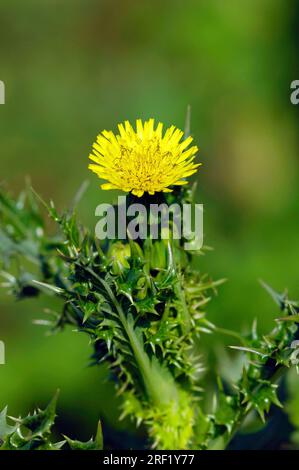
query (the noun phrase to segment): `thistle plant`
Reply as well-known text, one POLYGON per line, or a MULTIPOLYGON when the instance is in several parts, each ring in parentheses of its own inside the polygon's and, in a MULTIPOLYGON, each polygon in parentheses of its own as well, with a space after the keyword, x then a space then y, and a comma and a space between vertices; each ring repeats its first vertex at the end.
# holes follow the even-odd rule
MULTIPOLYGON (((204 248, 197 253, 184 250, 184 238, 174 238, 170 229, 167 237, 132 239, 129 233, 124 241, 118 239, 99 241, 95 235, 77 222, 76 208, 60 214, 53 203, 47 204, 31 188, 27 188, 16 200, 3 190, 0 193, 0 254, 2 262, 3 287, 18 299, 44 294, 61 298, 61 312, 48 312, 48 326, 54 333, 69 325, 89 335, 92 346, 92 361, 94 365, 105 363, 109 365, 111 377, 122 400, 121 418, 130 417, 138 425, 144 425, 148 436, 148 446, 160 449, 225 449, 248 417, 256 414, 265 422, 271 406, 282 406, 278 398, 279 377, 295 362, 292 345, 297 336, 298 304, 287 299, 287 294, 279 295, 267 287, 282 312, 273 329, 268 335, 260 335, 255 323, 249 335, 230 333, 238 344, 234 346, 244 356, 242 373, 235 383, 227 383, 216 370, 214 378, 214 398, 212 407, 205 407, 206 386, 201 341, 202 335, 215 333, 220 330, 208 320, 205 309, 222 280, 213 280, 192 267, 192 259, 203 252, 204 248), (47 233, 44 210, 58 227, 54 235, 47 233), (17 275, 14 267, 16 262, 18 266, 17 275)), ((136 130, 127 122, 119 127, 119 134, 105 131, 98 137, 90 157, 95 162, 89 166, 99 177, 107 180, 102 189, 119 189, 130 193, 127 199, 129 203, 137 201, 147 205, 154 201, 168 206, 174 202, 181 206, 195 203, 195 187, 188 184, 186 178, 197 171, 199 164, 194 162, 197 146, 190 146, 192 138, 173 126, 163 134, 162 123, 155 128, 153 119, 144 123, 137 121, 136 130)), ((7 426, 4 411, 0 423, 0 437, 3 448, 19 446, 15 427, 7 426)), ((42 430, 33 428, 30 419, 15 422, 29 425, 30 435, 45 449, 53 419, 47 422, 42 430)), ((101 447, 99 436, 91 445, 97 448, 101 447)), ((77 443, 77 448, 88 448, 77 443)), ((49 444, 57 449, 59 444, 49 444)))

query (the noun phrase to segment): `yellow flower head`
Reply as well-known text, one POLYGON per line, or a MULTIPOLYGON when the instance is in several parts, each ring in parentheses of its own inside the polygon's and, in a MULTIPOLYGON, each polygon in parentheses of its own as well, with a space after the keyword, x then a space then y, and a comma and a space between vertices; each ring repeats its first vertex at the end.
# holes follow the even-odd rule
POLYGON ((93 152, 89 157, 94 163, 88 167, 101 178, 105 179, 110 182, 101 185, 102 189, 119 189, 133 194, 140 197, 146 192, 152 195, 156 192, 169 192, 173 190, 168 187, 175 185, 182 185, 188 182, 183 179, 196 172, 199 165, 193 162, 198 149, 196 145, 188 148, 193 139, 189 137, 182 141, 183 132, 174 126, 169 127, 163 135, 163 124, 159 122, 155 129, 153 118, 143 123, 140 119, 136 121, 136 131, 128 121, 118 125, 119 134, 115 135, 112 131, 104 131, 97 137, 97 141, 93 145, 93 152))

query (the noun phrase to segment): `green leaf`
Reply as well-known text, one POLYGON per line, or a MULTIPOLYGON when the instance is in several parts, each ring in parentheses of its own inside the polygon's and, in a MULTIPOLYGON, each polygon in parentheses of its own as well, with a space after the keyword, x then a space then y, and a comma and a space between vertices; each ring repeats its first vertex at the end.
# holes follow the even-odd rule
POLYGON ((283 321, 290 322, 299 323, 299 314, 292 314, 294 315, 290 315, 286 317, 281 317, 276 319, 276 321, 281 322, 285 322, 283 321))
POLYGON ((72 451, 73 450, 102 450, 103 448, 103 439, 101 422, 99 421, 98 423, 97 432, 94 440, 92 437, 90 440, 86 442, 82 442, 77 440, 73 440, 69 438, 66 436, 64 436, 72 451))
POLYGON ((24 418, 10 418, 17 423, 13 426, 8 426, 6 419, 7 410, 5 408, 0 415, 0 437, 2 441, 0 445, 0 450, 56 450, 63 446, 63 442, 53 443, 50 440, 50 434, 56 415, 55 413, 58 394, 58 391, 45 410, 38 410, 24 418))
POLYGON ((260 356, 264 358, 265 357, 267 357, 267 354, 266 354, 262 351, 255 348, 239 346, 229 346, 230 349, 238 350, 244 352, 255 354, 260 356))
POLYGON ((268 413, 272 404, 274 404, 279 407, 283 407, 279 400, 277 396, 277 390, 278 384, 273 384, 267 381, 263 381, 258 389, 252 392, 245 393, 244 403, 247 403, 247 408, 249 409, 252 407, 258 412, 263 422, 265 421, 265 413, 268 413))
POLYGON ((235 423, 238 418, 240 413, 240 409, 237 395, 233 396, 225 394, 223 388, 222 383, 218 377, 218 384, 217 405, 216 410, 214 416, 215 423, 226 427, 229 433, 230 433, 235 423))
POLYGON ((213 424, 211 420, 208 416, 204 414, 200 407, 198 407, 196 411, 196 420, 194 428, 195 437, 196 443, 200 448, 204 448, 207 446, 208 442, 209 435, 212 431, 212 428, 213 424))
POLYGON ((41 288, 41 290, 47 290, 52 292, 58 295, 63 295, 65 294, 65 290, 59 287, 35 280, 32 280, 32 284, 33 284, 41 288))
POLYGON ((31 437, 39 436, 43 436, 45 433, 49 433, 54 423, 56 416, 56 409, 57 401, 59 394, 59 390, 58 390, 49 404, 44 411, 39 409, 31 415, 30 414, 26 417, 22 419, 17 421, 19 424, 24 426, 31 431, 32 434, 31 437))
POLYGON ((278 293, 262 280, 260 280, 260 283, 264 288, 270 295, 278 306, 282 309, 284 309, 285 304, 286 294, 280 294, 278 293))

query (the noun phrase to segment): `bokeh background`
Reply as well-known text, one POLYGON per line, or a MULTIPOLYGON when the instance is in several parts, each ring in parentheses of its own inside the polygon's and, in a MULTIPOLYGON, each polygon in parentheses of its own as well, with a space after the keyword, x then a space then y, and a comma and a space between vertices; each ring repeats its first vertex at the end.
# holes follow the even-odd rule
MULTIPOLYGON (((25 177, 30 176, 33 186, 46 199, 53 198, 60 209, 67 206, 83 179, 89 178, 91 183, 79 209, 81 219, 92 227, 95 223, 94 210, 99 202, 112 199, 116 194, 100 192, 98 179, 87 170, 87 157, 94 138, 103 128, 114 129, 121 120, 153 117, 168 124, 183 126, 187 104, 192 106, 192 133, 200 148, 200 161, 204 162, 198 174, 198 200, 205 205, 205 243, 214 249, 197 261, 198 268, 216 278, 228 278, 209 306, 210 319, 225 328, 248 329, 255 317, 262 332, 272 327, 279 312, 257 281, 261 277, 279 291, 288 288, 292 298, 299 298, 298 271, 299 189, 298 185, 299 163, 299 109, 290 103, 290 82, 299 78, 298 34, 299 4, 291 0, 142 0, 26 0, 0 0, 0 79, 6 83, 6 104, 0 107, 0 177, 16 194, 24 185, 25 177)), ((108 442, 112 446, 131 446, 126 424, 118 421, 118 400, 104 368, 88 368, 90 348, 86 337, 68 330, 56 336, 45 336, 45 330, 32 324, 31 319, 42 317, 43 308, 49 305, 45 299, 16 303, 2 291, 0 295, 0 338, 6 342, 6 366, 0 366, 0 408, 8 404, 10 413, 16 415, 48 401, 57 388, 61 389, 58 428, 74 437, 88 438, 94 431, 98 417, 102 417, 108 442)), ((299 379, 292 375, 289 379, 288 408, 292 425, 299 426, 299 379)), ((228 342, 220 337, 202 341, 206 357, 213 365, 217 351, 228 342)))

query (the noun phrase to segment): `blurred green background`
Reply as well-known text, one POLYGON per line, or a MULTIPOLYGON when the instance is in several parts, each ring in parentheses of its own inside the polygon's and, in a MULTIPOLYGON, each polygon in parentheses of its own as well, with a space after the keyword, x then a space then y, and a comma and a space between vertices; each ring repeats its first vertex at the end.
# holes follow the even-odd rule
MULTIPOLYGON (((200 148, 199 158, 203 165, 198 173, 198 200, 205 205, 205 243, 215 249, 198 260, 198 268, 216 278, 229 279, 209 306, 209 317, 221 327, 246 330, 256 316, 261 331, 271 328, 278 311, 256 280, 261 277, 279 291, 288 286, 291 298, 299 298, 297 276, 299 209, 298 109, 290 103, 290 82, 298 77, 298 38, 299 4, 291 0, 184 0, 44 0, 0 0, 0 79, 6 83, 6 104, 0 107, 0 177, 15 193, 24 186, 25 177, 30 176, 33 186, 46 199, 53 198, 60 208, 66 207, 83 179, 89 178, 91 183, 79 209, 81 219, 92 227, 95 223, 94 210, 99 201, 112 199, 115 193, 100 192, 99 181, 87 169, 87 157, 94 138, 103 128, 114 129, 123 119, 150 118, 183 127, 187 104, 192 105, 192 133, 200 148)), ((44 405, 58 387, 62 389, 59 404, 60 429, 79 438, 90 437, 101 415, 111 445, 120 445, 126 424, 118 421, 118 401, 104 369, 88 367, 89 353, 88 338, 68 330, 57 336, 46 336, 43 328, 32 325, 31 320, 42 316, 43 308, 49 305, 45 299, 17 303, 0 292, 0 338, 6 342, 6 366, 0 366, 0 408, 8 403, 10 414, 23 413, 36 404, 44 405)), ((293 377, 292 419, 299 425, 299 389, 293 377)), ((204 340, 207 356, 213 357, 214 344, 204 340)), ((224 339, 216 338, 220 346, 224 339)))

